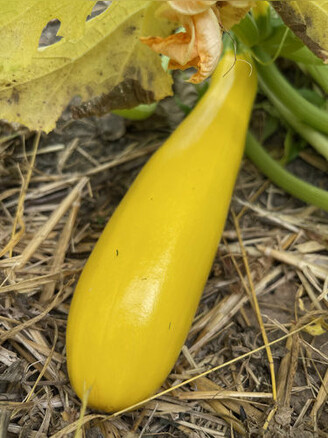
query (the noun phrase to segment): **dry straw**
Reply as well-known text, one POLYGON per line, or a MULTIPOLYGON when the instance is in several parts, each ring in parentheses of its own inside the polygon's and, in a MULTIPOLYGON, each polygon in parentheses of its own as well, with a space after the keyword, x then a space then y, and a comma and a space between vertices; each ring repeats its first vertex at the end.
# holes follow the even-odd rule
POLYGON ((128 410, 108 415, 93 412, 77 399, 68 382, 65 358, 65 333, 68 310, 75 282, 91 249, 99 236, 104 225, 143 163, 162 141, 159 127, 154 134, 148 124, 140 131, 121 125, 108 116, 106 122, 112 131, 110 141, 100 137, 98 121, 69 122, 47 137, 22 131, 15 132, 1 124, 0 153, 2 178, 0 196, 0 299, 0 382, 2 389, 0 400, 0 435, 39 437, 93 437, 129 438, 156 436, 218 437, 257 436, 277 437, 305 433, 326 435, 328 370, 327 329, 328 258, 327 254, 328 220, 319 210, 300 205, 264 180, 247 161, 243 165, 235 191, 232 207, 236 213, 229 217, 213 268, 186 344, 173 370, 159 393, 128 410))

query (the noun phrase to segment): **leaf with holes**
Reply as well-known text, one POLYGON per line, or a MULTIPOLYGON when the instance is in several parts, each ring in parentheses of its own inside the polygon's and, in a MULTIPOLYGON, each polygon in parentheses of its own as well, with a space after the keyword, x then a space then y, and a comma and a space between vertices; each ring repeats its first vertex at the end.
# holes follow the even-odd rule
POLYGON ((283 19, 286 24, 316 55, 328 63, 328 0, 308 0, 288 1, 285 0, 281 1, 272 1, 272 4, 283 19))
POLYGON ((69 3, 65 0, 47 0, 46 5, 44 1, 30 0, 7 2, 0 0, 1 13, 0 20, 0 37, 5 38, 6 31, 16 38, 15 43, 22 48, 20 57, 15 52, 12 41, 6 40, 11 49, 0 47, 0 118, 26 125, 31 129, 40 129, 48 132, 53 129, 58 118, 73 96, 79 95, 83 102, 100 96, 96 103, 101 111, 105 101, 106 110, 131 107, 139 103, 150 103, 171 94, 171 78, 161 67, 160 58, 138 40, 140 36, 152 34, 155 30, 165 36, 171 32, 172 24, 162 18, 156 18, 155 12, 160 3, 147 0, 129 0, 129 2, 113 2, 105 12, 86 22, 86 17, 96 2, 73 0, 69 3), (54 16, 62 22, 58 34, 64 37, 58 42, 44 48, 38 48, 38 42, 43 28, 54 16), (17 10, 15 2, 21 6, 21 11, 17 10), (38 11, 42 4, 44 11, 38 11), (29 23, 25 17, 26 13, 29 17, 29 23))
POLYGON ((60 30, 61 36, 69 40, 79 39, 83 34, 87 16, 91 13, 96 1, 66 0, 16 0, 12 1, 4 0, 0 0, 0 38, 1 42, 0 49, 0 69, 15 70, 28 65, 37 51, 40 37, 42 30, 49 21, 53 19, 57 19, 61 21, 61 26, 60 30))

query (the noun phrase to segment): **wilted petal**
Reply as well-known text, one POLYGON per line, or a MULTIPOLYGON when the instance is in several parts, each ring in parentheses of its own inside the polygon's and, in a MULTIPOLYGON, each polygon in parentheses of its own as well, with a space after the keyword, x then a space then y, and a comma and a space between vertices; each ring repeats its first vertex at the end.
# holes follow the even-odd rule
POLYGON ((222 38, 220 26, 216 16, 212 9, 208 8, 207 10, 201 13, 193 15, 182 15, 171 9, 171 19, 179 19, 179 22, 184 25, 186 32, 181 32, 170 36, 166 38, 156 37, 141 38, 141 41, 146 44, 158 53, 168 56, 170 59, 169 69, 179 69, 183 70, 190 67, 195 67, 199 70, 190 78, 190 82, 198 83, 209 77, 214 70, 219 59, 222 49, 222 38))
POLYGON ((164 8, 161 14, 172 21, 176 21, 183 25, 185 29, 185 32, 180 32, 169 36, 165 38, 157 37, 152 37, 140 38, 142 42, 149 46, 157 53, 168 56, 170 58, 169 69, 181 69, 189 67, 189 63, 193 58, 197 57, 197 54, 195 42, 195 28, 193 20, 191 16, 182 16, 171 8, 164 8))
POLYGON ((190 82, 199 83, 212 74, 219 60, 222 49, 222 29, 226 30, 231 28, 235 24, 239 22, 254 4, 254 0, 228 0, 224 1, 206 0, 169 0, 160 8, 161 14, 171 21, 178 23, 184 27, 187 32, 181 32, 165 38, 153 36, 146 38, 141 38, 142 41, 158 53, 166 55, 170 58, 169 68, 174 69, 185 69, 191 67, 197 67, 197 72, 191 77, 190 82))
POLYGON ((190 28, 188 32, 181 32, 170 36, 166 38, 156 37, 141 38, 141 41, 153 49, 157 53, 168 56, 170 58, 169 69, 181 69, 188 68, 191 60, 197 56, 195 41, 195 32, 193 24, 190 28))
POLYGON ((206 11, 193 17, 195 26, 196 42, 196 46, 199 59, 197 66, 198 70, 190 79, 189 81, 195 83, 201 82, 212 74, 219 60, 222 50, 222 32, 216 16, 212 9, 206 11))
POLYGON ((220 22, 224 30, 228 30, 236 24, 238 24, 241 20, 254 5, 256 1, 250 0, 233 0, 231 1, 223 1, 217 2, 214 7, 218 13, 220 17, 220 22))
POLYGON ((179 13, 185 15, 193 15, 201 13, 207 10, 211 7, 216 3, 216 0, 172 0, 168 2, 172 9, 173 9, 179 13))

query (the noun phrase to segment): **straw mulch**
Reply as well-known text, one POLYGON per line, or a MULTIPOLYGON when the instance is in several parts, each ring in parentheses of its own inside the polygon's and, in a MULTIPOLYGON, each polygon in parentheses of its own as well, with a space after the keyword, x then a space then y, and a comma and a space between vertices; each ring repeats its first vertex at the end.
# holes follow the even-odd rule
MULTIPOLYGON (((141 167, 182 116, 173 100, 169 99, 148 122, 129 123, 114 115, 74 121, 65 113, 55 131, 48 136, 31 133, 20 127, 0 124, 0 292, 1 296, 0 313, 0 437, 86 437, 90 438, 177 437, 328 437, 328 349, 327 318, 328 220, 324 212, 293 199, 271 184, 247 160, 243 162, 222 240, 195 319, 178 361, 162 389, 168 389, 209 370, 206 375, 159 396, 138 409, 115 416, 84 410, 69 384, 65 361, 65 330, 68 311, 75 283, 88 256, 105 224, 141 167)), ((310 175, 320 185, 326 177, 323 172, 308 165, 310 155, 305 151, 294 167, 305 176, 310 175)))

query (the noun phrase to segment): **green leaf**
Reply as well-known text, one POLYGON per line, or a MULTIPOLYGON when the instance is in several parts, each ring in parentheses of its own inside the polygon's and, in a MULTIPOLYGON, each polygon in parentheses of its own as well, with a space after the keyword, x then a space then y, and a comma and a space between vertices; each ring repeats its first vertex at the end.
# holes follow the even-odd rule
POLYGON ((273 57, 278 53, 282 57, 289 59, 296 62, 301 62, 304 64, 318 65, 319 66, 324 65, 322 60, 319 58, 307 48, 299 38, 288 29, 286 27, 283 23, 279 24, 276 20, 271 34, 268 38, 261 42, 261 46, 273 57))
POLYGON ((284 140, 284 152, 283 156, 280 161, 282 165, 286 165, 298 157, 300 151, 305 148, 306 144, 306 143, 303 139, 299 137, 295 138, 295 134, 293 130, 292 129, 288 129, 287 133, 284 140))
MULTIPOLYGON (((10 32, 12 39, 17 31, 16 45, 20 37, 26 56, 19 62, 16 55, 11 57, 9 51, 1 45, 0 56, 3 68, 0 72, 0 118, 24 124, 30 128, 48 132, 55 127, 56 121, 73 96, 79 95, 82 101, 91 101, 80 110, 86 114, 85 107, 98 115, 113 109, 131 108, 140 103, 151 103, 171 94, 172 79, 161 67, 161 58, 140 42, 139 36, 158 35, 168 35, 173 25, 155 15, 160 2, 144 0, 114 1, 105 12, 85 23, 85 18, 94 2, 77 0, 69 2, 65 0, 47 0, 47 2, 32 0, 17 1, 22 7, 21 13, 12 4, 16 2, 0 0, 1 14, 0 33, 5 34, 4 29, 10 32), (42 49, 36 47, 43 27, 54 15, 62 21, 59 33, 65 37, 57 43, 42 49), (37 12, 41 5, 48 12, 47 16, 37 12), (27 24, 26 13, 32 20, 27 24), (27 27, 32 35, 28 37, 27 27), (33 13, 30 17, 30 8, 33 13)), ((13 52, 13 43, 9 43, 13 52)))

